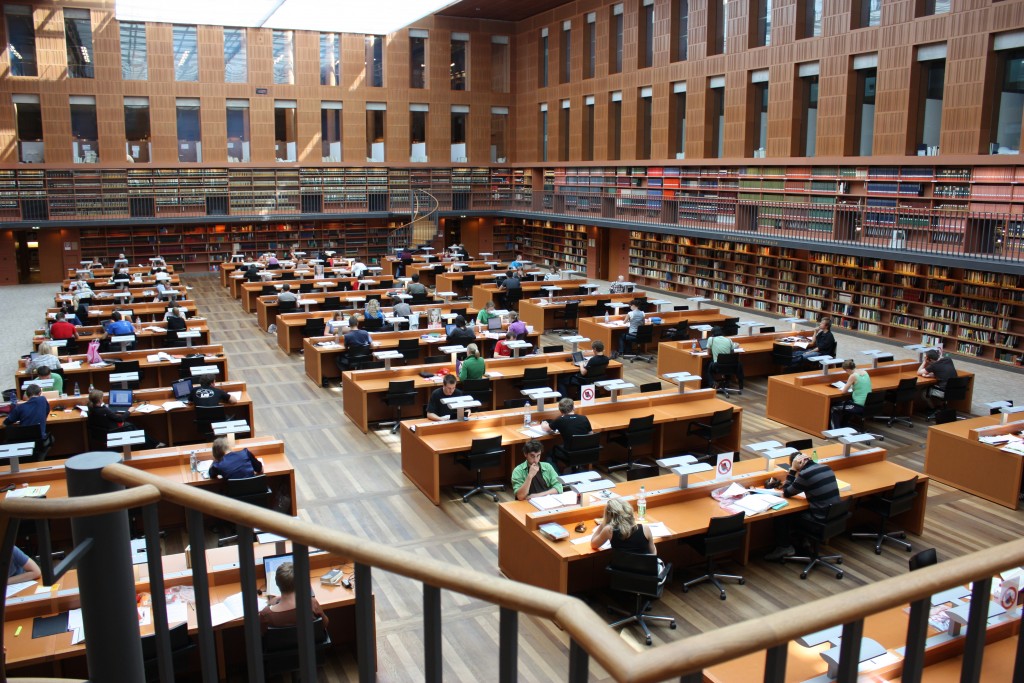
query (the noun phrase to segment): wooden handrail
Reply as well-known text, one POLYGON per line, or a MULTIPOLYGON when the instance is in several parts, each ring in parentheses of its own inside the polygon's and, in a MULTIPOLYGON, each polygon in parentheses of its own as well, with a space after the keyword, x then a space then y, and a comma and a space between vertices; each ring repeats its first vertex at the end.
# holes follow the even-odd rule
POLYGON ((810 632, 848 623, 1024 564, 1024 538, 981 551, 853 589, 840 594, 638 652, 626 644, 593 609, 578 599, 435 560, 276 513, 182 484, 174 483, 121 463, 105 466, 103 477, 127 485, 158 489, 163 499, 238 524, 278 534, 307 545, 318 547, 360 563, 497 605, 551 620, 563 629, 619 683, 651 683, 673 678, 788 642, 810 632))
POLYGON ((141 485, 133 488, 81 498, 66 498, 44 499, 22 498, 5 499, 0 502, 0 512, 7 516, 23 519, 75 518, 111 513, 119 510, 133 508, 155 503, 161 499, 161 494, 157 487, 150 485, 141 485))

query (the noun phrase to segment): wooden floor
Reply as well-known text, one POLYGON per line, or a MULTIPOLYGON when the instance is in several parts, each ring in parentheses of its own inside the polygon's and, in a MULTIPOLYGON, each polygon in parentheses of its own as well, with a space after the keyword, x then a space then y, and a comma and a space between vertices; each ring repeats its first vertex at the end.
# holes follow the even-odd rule
MULTIPOLYGON (((209 318, 212 342, 223 344, 229 357, 232 379, 245 380, 255 403, 257 434, 281 437, 296 468, 299 515, 316 523, 497 576, 497 516, 494 503, 481 495, 464 504, 454 494, 440 507, 432 505, 401 473, 397 436, 382 432, 364 435, 343 416, 340 388, 323 389, 305 377, 301 355, 287 356, 276 347, 276 338, 258 330, 254 315, 246 314, 214 277, 189 277, 199 309, 209 318)), ((823 597, 906 571, 907 552, 890 548, 877 557, 869 543, 843 538, 833 544, 845 557, 846 577, 840 582, 822 571, 801 582, 798 566, 769 564, 756 560, 743 569, 747 585, 728 588, 728 600, 721 602, 715 589, 703 586, 683 595, 678 579, 696 576, 697 567, 676 569, 676 579, 653 611, 677 616, 678 630, 654 627, 655 646, 815 598, 823 597)), ((943 560, 1021 537, 1024 532, 1024 511, 1012 511, 932 482, 925 534, 911 539, 916 548, 935 547, 943 560)), ((378 631, 379 681, 417 681, 423 678, 421 588, 412 582, 379 572, 374 577, 378 631)), ((444 594, 444 674, 447 680, 494 680, 498 649, 497 609, 457 595, 444 594)), ((566 679, 568 640, 555 626, 524 616, 520 621, 520 679, 527 682, 566 679)), ((743 395, 730 399, 745 410, 743 443, 807 436, 764 418, 765 380, 749 380, 743 395)), ((914 469, 922 469, 926 426, 919 424, 914 428, 877 426, 894 461, 914 469)), ((353 657, 344 655, 333 658, 319 676, 321 681, 357 680, 353 657)), ((655 380, 654 364, 626 364, 625 378, 637 383, 655 380)), ((603 614, 610 595, 582 596, 603 614)), ((622 637, 643 650, 636 631, 627 628, 622 637)), ((608 680, 601 669, 591 665, 592 680, 608 680)))

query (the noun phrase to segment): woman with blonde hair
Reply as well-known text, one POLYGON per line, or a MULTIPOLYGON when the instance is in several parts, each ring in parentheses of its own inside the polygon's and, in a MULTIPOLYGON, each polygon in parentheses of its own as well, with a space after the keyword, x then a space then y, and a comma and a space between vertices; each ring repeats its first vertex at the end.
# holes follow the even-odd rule
POLYGON ((657 553, 652 533, 650 528, 636 522, 631 503, 622 498, 613 498, 606 503, 603 520, 594 531, 591 538, 591 546, 595 549, 599 548, 605 543, 610 541, 611 547, 635 553, 656 555, 657 553))
POLYGON ((476 343, 470 343, 467 347, 467 357, 462 363, 459 372, 459 380, 472 380, 484 378, 485 370, 485 362, 480 353, 479 348, 476 343))
MULTIPOLYGON (((381 309, 379 300, 375 299, 371 299, 367 301, 364 311, 364 318, 367 320, 381 320, 379 331, 391 331, 392 327, 385 322, 385 317, 383 312, 381 309)), ((373 329, 368 327, 367 329, 373 329)))
POLYGON ((37 355, 29 361, 27 369, 31 372, 33 372, 40 367, 47 367, 51 369, 60 369, 61 362, 49 342, 44 342, 39 345, 37 355))

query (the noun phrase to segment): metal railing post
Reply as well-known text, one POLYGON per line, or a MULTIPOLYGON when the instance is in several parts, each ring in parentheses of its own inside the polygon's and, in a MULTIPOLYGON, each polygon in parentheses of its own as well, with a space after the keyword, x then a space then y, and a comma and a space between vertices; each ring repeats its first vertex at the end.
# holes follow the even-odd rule
POLYGON ((570 639, 569 662, 569 672, 568 679, 569 683, 585 683, 589 677, 589 655, 585 649, 583 649, 575 639, 570 639))
POLYGON ((499 683, 514 683, 518 678, 517 674, 518 652, 518 611, 501 606, 500 611, 499 636, 499 683))
POLYGON ((156 640, 158 660, 158 670, 161 683, 171 683, 175 680, 167 619, 154 618, 166 613, 166 598, 163 575, 162 554, 159 539, 159 520, 157 503, 143 507, 143 516, 152 608, 154 617, 153 622, 156 640))
POLYGON ((316 660, 315 651, 312 608, 311 604, 312 596, 312 590, 310 584, 310 566, 308 550, 308 546, 293 542, 293 565, 295 580, 296 617, 300 672, 302 680, 316 681, 316 660))
POLYGON ((441 599, 441 592, 439 588, 424 583, 423 588, 423 603, 424 657, 425 679, 429 683, 440 683, 443 679, 442 634, 441 599))
MULTIPOLYGON (((143 681, 145 676, 142 653, 127 510, 71 519, 72 538, 76 546, 92 538, 93 547, 78 560, 77 571, 84 629, 87 635, 86 659, 90 679, 97 681, 143 681)), ((81 497, 124 490, 124 486, 102 478, 102 467, 123 461, 120 454, 108 452, 87 452, 66 461, 65 470, 69 497, 81 497)), ((154 615, 153 619, 165 619, 164 615, 154 615)))
POLYGON ((376 674, 375 627, 375 612, 372 591, 372 569, 370 565, 356 563, 354 571, 356 603, 355 607, 356 621, 356 652, 360 683, 368 683, 375 680, 376 674))
POLYGON ((986 625, 991 593, 992 577, 974 580, 967 626, 966 639, 964 647, 960 681, 964 683, 976 683, 980 680, 980 676, 986 640, 986 625))
POLYGON ((205 683, 212 683, 218 679, 217 661, 212 620, 205 543, 204 517, 202 512, 196 509, 187 509, 186 516, 190 545, 190 555, 198 632, 199 656, 202 679, 205 683))
POLYGON ((239 564, 244 613, 244 627, 248 680, 253 683, 262 683, 264 679, 261 629, 260 625, 255 564, 255 556, 253 547, 254 533, 251 527, 237 525, 239 564))

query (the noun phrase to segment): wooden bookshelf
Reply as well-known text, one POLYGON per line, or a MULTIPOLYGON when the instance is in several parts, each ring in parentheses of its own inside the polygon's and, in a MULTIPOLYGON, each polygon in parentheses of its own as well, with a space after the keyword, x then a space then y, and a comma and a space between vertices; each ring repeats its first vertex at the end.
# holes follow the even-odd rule
POLYGON ((520 221, 515 232, 515 240, 520 255, 540 266, 547 268, 568 269, 587 272, 588 249, 586 227, 569 224, 553 224, 548 222, 520 221))

